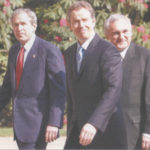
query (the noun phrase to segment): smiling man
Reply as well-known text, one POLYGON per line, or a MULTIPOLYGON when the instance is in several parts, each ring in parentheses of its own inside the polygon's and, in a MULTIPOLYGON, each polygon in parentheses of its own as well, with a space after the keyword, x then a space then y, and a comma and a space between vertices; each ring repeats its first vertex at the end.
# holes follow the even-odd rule
POLYGON ((125 118, 126 127, 128 143, 128 149, 131 150, 136 149, 140 149, 142 148, 146 150, 150 148, 150 91, 150 50, 147 49, 136 44, 132 42, 132 26, 129 18, 126 16, 119 14, 113 14, 106 20, 105 25, 105 32, 107 39, 113 43, 117 48, 120 53, 121 56, 123 61, 123 82, 121 96, 121 101, 125 118))
POLYGON ((126 144, 125 130, 119 105, 119 100, 121 85, 122 77, 122 73, 121 58, 116 48, 110 43, 102 39, 95 33, 94 28, 96 23, 94 10, 88 2, 84 1, 78 1, 73 4, 68 11, 67 17, 69 26, 72 31, 77 38, 77 42, 67 49, 65 53, 66 68, 67 80, 67 118, 68 116, 67 138, 65 146, 65 149, 117 149, 125 148, 126 144))

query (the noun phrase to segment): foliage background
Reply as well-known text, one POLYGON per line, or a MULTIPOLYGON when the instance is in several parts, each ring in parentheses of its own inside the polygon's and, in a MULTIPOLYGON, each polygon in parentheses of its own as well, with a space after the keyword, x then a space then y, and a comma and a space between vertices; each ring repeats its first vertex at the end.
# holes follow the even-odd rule
MULTIPOLYGON (((30 8, 35 11, 38 17, 38 24, 37 35, 47 40, 52 42, 58 46, 62 51, 62 52, 69 46, 76 41, 74 36, 67 26, 66 13, 68 9, 75 0, 0 0, 0 84, 2 84, 2 80, 6 70, 7 58, 9 49, 15 41, 14 35, 13 35, 9 19, 11 15, 13 10, 19 7, 26 7, 30 8)), ((104 21, 108 18, 110 14, 118 12, 129 16, 132 22, 133 26, 133 39, 136 43, 141 45, 150 49, 150 0, 85 0, 91 3, 95 10, 97 23, 96 24, 96 31, 101 37, 105 38, 103 30, 104 21)), ((12 124, 11 117, 12 119, 12 106, 13 105, 9 104, 0 115, 0 126, 11 126, 12 124)))

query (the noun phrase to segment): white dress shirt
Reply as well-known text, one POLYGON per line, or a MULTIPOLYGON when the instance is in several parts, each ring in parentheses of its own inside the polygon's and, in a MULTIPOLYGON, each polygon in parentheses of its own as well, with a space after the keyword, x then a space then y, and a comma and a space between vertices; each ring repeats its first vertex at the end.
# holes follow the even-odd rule
POLYGON ((82 47, 85 51, 87 49, 90 43, 93 39, 95 35, 95 32, 92 36, 81 45, 80 45, 78 41, 77 46, 77 54, 79 52, 79 48, 82 47))
POLYGON ((127 48, 121 51, 120 54, 122 59, 124 59, 128 49, 128 46, 127 48))
POLYGON ((24 48, 24 65, 28 54, 32 47, 36 37, 35 33, 27 43, 25 43, 24 48))

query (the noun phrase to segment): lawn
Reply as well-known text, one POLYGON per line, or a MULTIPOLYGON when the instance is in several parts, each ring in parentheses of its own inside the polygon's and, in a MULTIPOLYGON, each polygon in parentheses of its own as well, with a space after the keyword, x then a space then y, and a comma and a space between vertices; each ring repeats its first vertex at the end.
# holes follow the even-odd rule
MULTIPOLYGON (((13 128, 9 127, 0 127, 0 137, 12 137, 13 135, 13 128)), ((66 125, 60 130, 60 134, 61 136, 65 136, 66 134, 66 125)))
POLYGON ((13 128, 9 127, 0 127, 0 137, 9 137, 13 136, 13 128))

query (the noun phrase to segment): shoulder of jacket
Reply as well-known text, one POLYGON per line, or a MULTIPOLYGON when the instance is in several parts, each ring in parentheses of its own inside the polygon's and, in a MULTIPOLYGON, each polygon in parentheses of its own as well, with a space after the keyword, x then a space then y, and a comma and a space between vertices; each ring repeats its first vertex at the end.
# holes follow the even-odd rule
POLYGON ((150 55, 150 49, 146 48, 135 43, 131 43, 134 47, 136 52, 137 50, 140 54, 141 55, 146 55, 144 56, 149 57, 150 55))
POLYGON ((74 44, 67 48, 64 52, 65 55, 68 55, 72 53, 77 47, 77 43, 74 43, 74 44))

